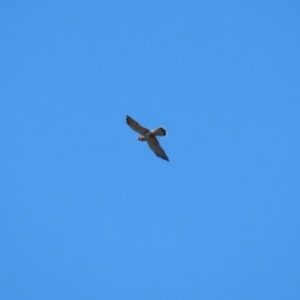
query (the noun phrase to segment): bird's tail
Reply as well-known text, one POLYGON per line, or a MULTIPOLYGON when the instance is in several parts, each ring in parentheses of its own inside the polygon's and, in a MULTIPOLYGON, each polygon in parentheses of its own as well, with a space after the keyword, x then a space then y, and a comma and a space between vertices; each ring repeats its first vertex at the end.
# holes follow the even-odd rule
POLYGON ((153 129, 153 133, 157 136, 165 136, 167 135, 167 131, 162 127, 160 127, 158 128, 154 130, 153 129))

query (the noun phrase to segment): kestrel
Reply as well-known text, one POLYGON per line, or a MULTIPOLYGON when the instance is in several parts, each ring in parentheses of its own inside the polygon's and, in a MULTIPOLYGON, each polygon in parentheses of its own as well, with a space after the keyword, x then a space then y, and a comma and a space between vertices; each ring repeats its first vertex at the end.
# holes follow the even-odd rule
POLYGON ((142 126, 137 122, 130 117, 126 115, 126 121, 127 123, 132 129, 140 134, 141 135, 137 137, 137 140, 142 141, 147 141, 148 145, 153 152, 159 157, 165 160, 169 161, 169 160, 166 154, 160 145, 156 136, 166 136, 167 134, 166 130, 162 127, 158 127, 158 128, 154 130, 150 130, 142 126))

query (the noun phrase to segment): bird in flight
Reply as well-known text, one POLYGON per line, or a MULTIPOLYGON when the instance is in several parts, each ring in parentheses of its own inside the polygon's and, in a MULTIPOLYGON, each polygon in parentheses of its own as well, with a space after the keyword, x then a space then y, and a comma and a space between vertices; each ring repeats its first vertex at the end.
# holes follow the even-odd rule
POLYGON ((154 130, 150 130, 142 126, 137 122, 135 120, 128 116, 126 116, 126 121, 127 123, 132 129, 140 134, 141 135, 137 137, 137 140, 142 141, 147 141, 148 145, 153 152, 159 157, 167 161, 169 161, 168 157, 161 146, 160 145, 158 140, 155 136, 166 136, 167 134, 166 130, 162 127, 158 127, 158 128, 154 130))

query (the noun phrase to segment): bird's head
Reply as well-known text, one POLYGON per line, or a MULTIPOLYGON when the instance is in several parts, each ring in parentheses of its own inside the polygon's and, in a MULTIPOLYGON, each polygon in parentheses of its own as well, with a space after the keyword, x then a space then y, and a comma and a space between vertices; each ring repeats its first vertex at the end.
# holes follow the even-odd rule
POLYGON ((138 136, 137 139, 137 140, 141 141, 145 141, 145 140, 144 136, 140 135, 142 136, 138 136))

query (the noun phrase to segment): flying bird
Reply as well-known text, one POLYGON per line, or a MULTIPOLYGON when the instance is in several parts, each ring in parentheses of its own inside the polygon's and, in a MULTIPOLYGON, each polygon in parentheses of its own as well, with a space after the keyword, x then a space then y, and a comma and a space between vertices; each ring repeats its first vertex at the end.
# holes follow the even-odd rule
POLYGON ((154 130, 150 130, 142 126, 137 122, 135 120, 128 116, 126 116, 126 121, 127 123, 132 129, 140 134, 141 135, 137 137, 137 140, 142 141, 147 141, 148 145, 153 152, 159 157, 167 161, 169 161, 168 157, 161 146, 160 145, 158 140, 155 136, 166 136, 167 134, 166 130, 162 127, 158 127, 158 128, 154 130))

